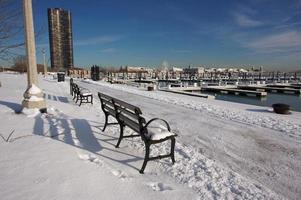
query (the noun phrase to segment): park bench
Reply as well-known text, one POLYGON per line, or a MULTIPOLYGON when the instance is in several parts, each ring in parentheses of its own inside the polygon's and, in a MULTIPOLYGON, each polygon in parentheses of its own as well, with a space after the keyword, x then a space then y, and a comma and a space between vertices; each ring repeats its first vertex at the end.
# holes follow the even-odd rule
POLYGON ((119 124, 120 128, 120 135, 117 143, 115 147, 118 148, 123 138, 138 137, 138 136, 142 139, 145 144, 145 155, 143 164, 139 172, 143 173, 148 161, 158 159, 170 157, 173 163, 175 162, 174 153, 175 144, 175 140, 176 134, 172 133, 168 122, 163 119, 158 118, 154 118, 146 122, 145 118, 142 115, 141 109, 138 107, 118 99, 99 92, 98 96, 101 102, 101 107, 105 115, 105 124, 103 130, 104 131, 108 125, 119 124), (161 143, 168 140, 172 141, 171 142, 171 146, 170 153, 165 155, 159 155, 154 157, 150 157, 150 145, 155 144, 161 143), (127 127, 135 131, 139 135, 128 135, 124 135, 124 128, 127 127), (163 126, 152 127, 151 124, 155 121, 160 121, 164 123, 165 127, 163 126), (118 123, 108 123, 108 117, 111 116, 116 119, 118 123))
POLYGON ((73 94, 73 100, 77 99, 76 100, 76 104, 80 99, 80 103, 79 105, 80 107, 82 103, 89 103, 93 104, 93 95, 88 89, 81 87, 80 87, 75 83, 74 83, 72 79, 72 83, 70 80, 70 94, 73 94))

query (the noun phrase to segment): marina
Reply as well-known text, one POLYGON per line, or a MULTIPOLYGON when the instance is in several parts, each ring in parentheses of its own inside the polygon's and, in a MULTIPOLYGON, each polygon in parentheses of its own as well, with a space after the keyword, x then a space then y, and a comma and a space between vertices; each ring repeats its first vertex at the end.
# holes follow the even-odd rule
POLYGON ((166 89, 160 89, 167 92, 171 92, 186 95, 194 96, 203 95, 198 97, 200 97, 219 100, 228 101, 246 104, 262 106, 271 108, 273 104, 280 103, 287 104, 290 106, 291 110, 301 112, 301 99, 299 86, 298 84, 272 85, 243 85, 235 86, 231 85, 217 86, 202 86, 202 87, 194 85, 185 87, 180 83, 176 84, 171 82, 166 89), (210 95, 207 98, 206 95, 210 95))

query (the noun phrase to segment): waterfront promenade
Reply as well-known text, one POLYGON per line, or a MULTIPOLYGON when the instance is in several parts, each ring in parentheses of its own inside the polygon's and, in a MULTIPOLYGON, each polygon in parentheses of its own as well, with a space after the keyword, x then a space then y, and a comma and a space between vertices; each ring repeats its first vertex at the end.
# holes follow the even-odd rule
MULTIPOLYGON (((73 102, 70 95, 68 82, 58 82, 50 77, 45 79, 40 76, 40 86, 44 91, 48 107, 48 114, 38 114, 33 117, 13 114, 13 109, 17 108, 25 82, 25 75, 9 74, 0 74, 2 84, 1 91, 1 120, 5 125, 1 130, 5 138, 14 130, 10 143, 0 141, 2 163, 0 177, 4 188, 12 188, 24 196, 30 191, 34 192, 37 198, 45 196, 56 198, 61 197, 80 199, 78 192, 83 185, 89 185, 85 192, 80 194, 92 199, 101 194, 113 200, 111 188, 117 185, 121 191, 129 191, 133 188, 139 189, 136 194, 131 194, 124 199, 138 199, 149 192, 149 199, 191 199, 200 198, 213 199, 218 198, 271 199, 281 199, 285 197, 294 199, 300 195, 299 187, 300 183, 300 167, 301 114, 294 111, 292 115, 280 116, 261 107, 246 105, 156 91, 147 91, 143 88, 83 80, 74 80, 80 85, 91 90, 95 97, 97 91, 109 94, 141 107, 146 118, 161 117, 169 121, 173 131, 179 135, 176 147, 176 162, 174 166, 164 160, 150 163, 144 175, 137 173, 143 159, 143 144, 134 139, 125 140, 119 149, 113 148, 119 133, 118 127, 109 127, 105 133, 100 131, 103 125, 104 117, 96 98, 94 105, 84 105, 80 107, 73 102), (18 168, 21 162, 24 168, 18 168), (50 188, 53 192, 47 195, 50 188)), ((17 197, 15 193, 3 193, 3 196, 17 197)), ((166 145, 156 151, 165 151, 170 145, 166 145)), ((121 192, 113 197, 120 197, 125 193, 121 192)), ((132 133, 127 129, 126 134, 132 133)))

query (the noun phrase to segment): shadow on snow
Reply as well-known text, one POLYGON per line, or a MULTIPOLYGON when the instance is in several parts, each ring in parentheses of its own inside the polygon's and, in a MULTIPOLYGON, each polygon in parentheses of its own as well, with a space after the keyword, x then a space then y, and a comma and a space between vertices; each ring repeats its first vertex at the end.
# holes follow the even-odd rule
POLYGON ((76 119, 74 118, 70 119, 63 117, 48 117, 50 116, 43 117, 39 115, 35 117, 35 121, 33 133, 36 135, 49 137, 59 141, 90 152, 94 154, 121 164, 128 166, 137 170, 139 170, 137 167, 132 165, 131 163, 139 160, 143 160, 143 157, 139 157, 123 152, 122 152, 115 148, 115 144, 114 144, 109 141, 117 141, 118 138, 103 133, 103 132, 94 131, 91 129, 102 129, 103 124, 91 121, 91 123, 98 123, 95 125, 90 126, 90 122, 85 119, 76 119), (112 156, 105 155, 101 150, 106 150, 118 154, 122 154, 123 159, 115 158, 112 156), (101 146, 101 143, 106 143, 108 147, 101 146), (95 135, 96 134, 103 137, 101 138, 96 138, 95 135), (48 130, 44 130, 48 127, 48 130))

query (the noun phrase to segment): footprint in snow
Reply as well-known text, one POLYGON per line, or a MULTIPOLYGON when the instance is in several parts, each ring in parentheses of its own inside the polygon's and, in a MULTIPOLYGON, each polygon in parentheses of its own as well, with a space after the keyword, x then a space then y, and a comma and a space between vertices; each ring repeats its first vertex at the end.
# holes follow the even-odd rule
POLYGON ((123 181, 127 181, 131 179, 131 177, 130 177, 125 173, 120 170, 112 169, 111 168, 111 173, 115 176, 122 180, 123 181))
POLYGON ((34 180, 35 185, 36 184, 38 184, 46 182, 48 179, 49 178, 44 177, 40 177, 34 180))
POLYGON ((78 155, 81 160, 83 160, 87 161, 92 162, 100 166, 104 165, 103 164, 103 163, 100 159, 93 155, 87 154, 78 154, 78 155))
POLYGON ((79 140, 77 139, 73 139, 74 144, 78 146, 82 145, 81 144, 79 140))
POLYGON ((145 185, 150 186, 148 187, 152 188, 153 191, 161 191, 172 190, 172 189, 171 187, 159 182, 160 183, 156 182, 150 182, 145 185))

